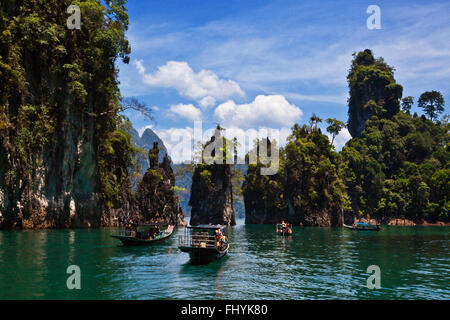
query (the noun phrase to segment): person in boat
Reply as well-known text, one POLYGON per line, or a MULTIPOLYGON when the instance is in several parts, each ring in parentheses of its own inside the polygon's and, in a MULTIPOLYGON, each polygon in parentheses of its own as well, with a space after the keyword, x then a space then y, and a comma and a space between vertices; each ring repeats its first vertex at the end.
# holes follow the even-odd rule
POLYGON ((220 232, 219 249, 222 250, 225 248, 227 241, 227 239, 225 235, 221 232, 220 232))
POLYGON ((154 228, 150 228, 149 231, 149 238, 150 240, 154 238, 155 234, 155 230, 154 228))
POLYGON ((221 229, 216 229, 218 230, 215 230, 216 243, 216 247, 218 247, 219 249, 220 245, 222 234, 220 230, 221 229))
POLYGON ((284 219, 282 219, 281 227, 281 231, 279 232, 287 232, 288 226, 289 224, 284 221, 284 219))

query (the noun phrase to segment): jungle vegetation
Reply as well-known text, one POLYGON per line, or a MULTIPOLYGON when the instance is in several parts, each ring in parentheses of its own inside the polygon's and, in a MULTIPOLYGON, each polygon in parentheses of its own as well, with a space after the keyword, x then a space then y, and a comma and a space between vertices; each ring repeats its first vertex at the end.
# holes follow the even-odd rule
POLYGON ((335 119, 326 119, 330 139, 317 128, 322 119, 313 113, 308 125, 294 125, 286 147, 280 149, 280 170, 275 176, 262 176, 258 174, 260 165, 250 165, 243 186, 246 211, 252 215, 251 221, 258 221, 254 216, 266 217, 259 221, 272 221, 287 216, 292 222, 313 223, 317 212, 332 213, 342 211, 346 218, 360 217, 373 218, 383 223, 395 218, 403 218, 415 221, 450 221, 450 200, 449 131, 448 116, 439 117, 444 111, 445 100, 439 91, 429 91, 420 95, 417 106, 423 110, 423 115, 411 114, 414 98, 409 96, 402 99, 402 86, 396 83, 394 76, 395 69, 387 64, 382 57, 376 59, 370 49, 355 54, 347 79, 349 86, 349 118, 347 124, 335 119), (332 143, 341 130, 347 126, 353 138, 348 141, 341 151, 337 152, 332 143))

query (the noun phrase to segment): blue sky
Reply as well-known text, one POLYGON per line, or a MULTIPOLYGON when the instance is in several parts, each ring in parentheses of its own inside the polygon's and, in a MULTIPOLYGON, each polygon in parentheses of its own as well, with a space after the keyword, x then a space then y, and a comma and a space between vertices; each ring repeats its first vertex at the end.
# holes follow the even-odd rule
MULTIPOLYGON (((331 117, 347 122, 348 89, 346 79, 353 52, 371 48, 376 56, 381 56, 396 69, 395 78, 404 88, 404 96, 413 95, 416 101, 422 92, 429 90, 439 90, 450 103, 450 3, 446 1, 260 1, 253 0, 201 1, 140 1, 130 0, 128 4, 130 25, 127 35, 132 47, 131 61, 129 65, 119 64, 122 96, 137 96, 154 108, 155 122, 150 122, 137 112, 126 112, 135 128, 141 131, 150 125, 164 141, 170 152, 179 136, 192 130, 194 120, 203 120, 203 126, 209 128, 219 122, 231 131, 264 128, 274 128, 282 130, 284 138, 294 122, 306 123, 313 112, 324 119, 331 117), (381 30, 369 30, 365 24, 370 15, 366 11, 369 5, 378 5, 381 10, 381 30)), ((341 147, 350 136, 344 131, 336 141, 337 148, 341 147)), ((175 160, 181 160, 182 156, 172 155, 175 160)))

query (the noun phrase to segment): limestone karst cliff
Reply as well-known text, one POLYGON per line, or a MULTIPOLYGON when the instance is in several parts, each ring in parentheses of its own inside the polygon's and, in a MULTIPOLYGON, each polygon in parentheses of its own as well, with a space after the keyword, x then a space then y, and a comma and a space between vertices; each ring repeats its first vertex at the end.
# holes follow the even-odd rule
POLYGON ((250 165, 243 185, 247 224, 269 224, 278 223, 283 219, 295 225, 312 226, 338 226, 343 224, 343 211, 347 197, 344 184, 338 174, 338 154, 333 150, 329 139, 316 128, 312 128, 305 125, 301 127, 296 124, 292 129, 292 133, 285 148, 273 148, 272 152, 279 152, 279 162, 278 171, 272 175, 261 175, 260 168, 264 166, 260 163, 250 165))
POLYGON ((136 191, 136 211, 130 215, 135 221, 139 220, 143 222, 162 222, 177 225, 184 225, 184 215, 182 210, 179 205, 179 200, 175 193, 175 178, 168 155, 166 153, 161 163, 159 160, 159 147, 158 142, 154 142, 153 148, 149 150, 149 162, 150 166, 146 172, 136 191))
MULTIPOLYGON (((284 197, 284 179, 285 175, 282 157, 279 161, 278 169, 276 173, 272 175, 261 175, 261 168, 269 166, 269 164, 262 164, 260 160, 259 145, 260 141, 257 141, 256 146, 257 162, 248 164, 248 169, 243 182, 243 193, 245 209, 245 224, 275 224, 281 222, 282 218, 287 218, 287 207, 284 197)), ((270 157, 272 152, 280 152, 274 141, 273 144, 267 137, 266 142, 268 151, 266 155, 270 157)), ((246 160, 249 162, 249 156, 247 155, 246 160)))
MULTIPOLYGON (((24 1, 9 0, 0 2, 0 229, 25 228, 29 229, 95 227, 116 225, 125 217, 131 213, 148 210, 146 202, 140 201, 144 208, 140 211, 132 189, 135 166, 139 153, 132 140, 131 123, 121 114, 126 108, 119 89, 117 59, 129 63, 130 47, 125 35, 129 23, 125 2, 102 2, 91 0, 78 2, 82 17, 82 29, 68 29, 66 22, 68 16, 66 10, 73 2, 68 0, 24 1)), ((157 170, 163 181, 160 190, 162 201, 170 199, 174 180, 173 173, 165 169, 168 159, 163 159, 162 168, 157 170)), ((180 212, 174 202, 169 201, 169 207, 173 207, 174 213, 169 213, 167 206, 160 209, 169 221, 179 221, 171 215, 177 216, 180 212)), ((152 138, 148 133, 142 139, 147 141, 152 138)))
POLYGON ((236 221, 233 203, 232 180, 231 182, 232 174, 231 165, 226 163, 226 145, 227 141, 221 134, 221 128, 218 126, 213 137, 203 148, 202 163, 196 165, 192 180, 192 184, 189 205, 192 207, 190 225, 207 224, 235 225, 236 221), (216 158, 218 163, 205 163, 206 158, 216 158), (211 145, 221 141, 217 148, 210 149, 211 145))
POLYGON ((120 57, 127 64, 130 50, 125 34, 128 22, 125 5, 121 4, 116 5, 90 0, 77 3, 83 13, 83 28, 79 30, 68 30, 66 23, 67 15, 66 11, 72 1, 1 1, 0 9, 0 125, 0 228, 37 228, 99 226, 111 224, 111 212, 128 200, 128 175, 127 168, 133 152, 129 136, 123 130, 123 121, 119 114, 121 107, 115 63, 120 57))
POLYGON ((371 50, 368 49, 354 54, 351 68, 347 78, 350 90, 349 107, 348 129, 352 137, 360 137, 365 127, 365 123, 372 116, 376 116, 379 118, 391 118, 400 111, 400 103, 399 99, 402 97, 403 87, 395 82, 394 75, 394 69, 390 66, 381 58, 375 58, 371 50))

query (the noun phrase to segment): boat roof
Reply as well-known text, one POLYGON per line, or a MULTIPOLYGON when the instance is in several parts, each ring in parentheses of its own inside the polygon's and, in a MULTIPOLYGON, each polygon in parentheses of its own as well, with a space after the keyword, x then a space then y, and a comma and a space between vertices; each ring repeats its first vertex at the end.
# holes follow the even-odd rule
POLYGON ((152 227, 159 226, 166 226, 170 224, 168 223, 132 223, 131 225, 135 226, 146 227, 150 227, 154 226, 152 227))
POLYGON ((363 223, 359 222, 356 224, 361 225, 370 225, 367 223, 363 223))
POLYGON ((225 227, 224 225, 197 225, 195 226, 187 226, 187 228, 194 229, 210 229, 214 230, 226 228, 225 227))

